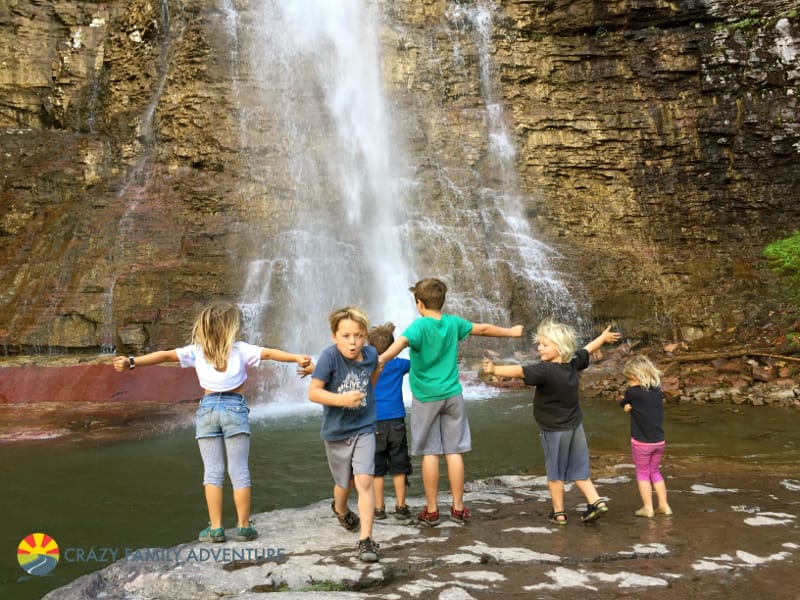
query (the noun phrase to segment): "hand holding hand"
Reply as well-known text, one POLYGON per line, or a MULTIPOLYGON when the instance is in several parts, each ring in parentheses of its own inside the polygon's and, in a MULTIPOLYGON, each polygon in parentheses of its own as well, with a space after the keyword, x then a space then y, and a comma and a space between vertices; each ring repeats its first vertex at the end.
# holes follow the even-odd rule
POLYGON ((314 364, 310 361, 305 365, 301 365, 298 361, 298 367, 296 372, 302 379, 312 374, 314 369, 314 364))
POLYGON ((482 367, 483 373, 489 375, 493 375, 495 370, 495 366, 494 362, 490 359, 485 356, 482 361, 482 367))

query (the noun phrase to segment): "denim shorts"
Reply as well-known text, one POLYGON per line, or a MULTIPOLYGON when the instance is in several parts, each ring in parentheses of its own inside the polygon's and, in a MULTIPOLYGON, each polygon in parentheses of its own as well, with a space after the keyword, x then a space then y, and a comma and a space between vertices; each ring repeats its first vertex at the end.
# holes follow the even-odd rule
POLYGON ((240 434, 250 434, 249 415, 249 409, 246 404, 244 396, 240 394, 223 392, 204 395, 196 412, 196 438, 217 437, 229 437, 240 434))

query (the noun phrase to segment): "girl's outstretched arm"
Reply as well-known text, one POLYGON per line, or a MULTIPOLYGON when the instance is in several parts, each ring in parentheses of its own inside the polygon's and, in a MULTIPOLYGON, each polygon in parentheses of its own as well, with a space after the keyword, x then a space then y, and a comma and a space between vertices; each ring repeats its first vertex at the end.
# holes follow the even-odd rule
POLYGON ((311 362, 311 356, 306 355, 290 353, 282 350, 263 347, 261 350, 261 360, 271 360, 279 362, 293 362, 302 367, 307 367, 311 362))
POLYGON ((176 350, 170 350, 168 351, 158 351, 136 357, 117 356, 113 360, 113 365, 116 371, 120 372, 126 370, 136 367, 154 365, 169 362, 179 362, 179 358, 176 350), (133 360, 133 366, 130 365, 133 360))

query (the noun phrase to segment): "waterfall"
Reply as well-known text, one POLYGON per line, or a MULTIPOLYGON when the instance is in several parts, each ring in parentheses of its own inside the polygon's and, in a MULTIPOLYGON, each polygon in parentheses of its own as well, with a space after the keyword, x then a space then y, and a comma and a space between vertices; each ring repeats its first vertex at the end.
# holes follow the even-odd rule
MULTIPOLYGON (((485 321, 507 326, 552 314, 573 319, 580 311, 551 264, 558 253, 535 239, 526 220, 515 172, 516 152, 493 81, 491 51, 492 3, 454 4, 445 13, 453 45, 453 62, 457 63, 460 42, 467 39, 479 58, 483 149, 494 176, 463 166, 459 157, 437 157, 444 143, 432 150, 407 148, 400 127, 414 119, 422 123, 430 115, 401 115, 410 109, 386 92, 380 53, 381 33, 400 25, 379 22, 379 3, 356 0, 264 0, 244 6, 224 0, 222 9, 230 37, 234 95, 239 116, 242 170, 241 199, 245 206, 250 243, 235 256, 246 279, 240 296, 248 341, 314 355, 330 343, 327 313, 350 303, 365 308, 373 324, 394 321, 400 331, 417 316, 408 286, 421 277, 439 276, 451 286, 445 309, 475 322, 485 321), (459 163, 456 170, 444 163, 459 163)), ((305 396, 291 385, 289 375, 276 382, 279 396, 305 396)), ((463 77, 476 77, 464 69, 463 77)))
POLYGON ((248 184, 255 201, 263 203, 255 212, 271 213, 282 224, 268 240, 258 223, 253 229, 253 253, 248 266, 248 277, 241 299, 251 338, 264 334, 271 344, 314 354, 330 343, 327 313, 353 303, 365 309, 373 322, 408 323, 413 316, 413 300, 406 289, 414 281, 401 245, 400 212, 404 204, 403 154, 393 134, 381 84, 376 15, 360 2, 333 2, 326 0, 267 0, 238 15, 240 58, 247 52, 251 99, 241 102, 243 146, 252 180, 248 184), (263 173, 269 173, 269 183, 265 183, 263 173))
MULTIPOLYGON (((522 314, 531 314, 530 326, 543 317, 551 315, 570 322, 580 328, 583 316, 587 311, 575 292, 571 293, 564 282, 565 277, 556 271, 552 264, 561 258, 555 250, 535 238, 525 214, 524 207, 536 202, 520 193, 516 172, 517 150, 506 124, 506 114, 495 83, 492 50, 493 22, 499 7, 492 0, 478 0, 474 2, 451 3, 447 10, 448 33, 453 45, 452 64, 466 78, 477 76, 481 98, 484 104, 487 165, 483 171, 493 174, 472 186, 458 185, 448 178, 446 185, 457 197, 475 195, 477 208, 473 217, 480 225, 476 246, 484 245, 485 253, 472 252, 486 262, 490 281, 495 273, 508 273, 508 281, 516 293, 505 304, 527 303, 528 307, 519 307, 522 314), (477 57, 475 74, 467 68, 462 46, 467 44, 477 57)), ((489 317, 505 321, 512 317, 501 304, 489 309, 489 317)), ((485 291, 485 297, 491 297, 492 289, 477 282, 466 287, 472 295, 476 289, 485 291)), ((479 273, 482 267, 475 267, 470 272, 479 273)), ((466 307, 474 301, 464 300, 466 307)))

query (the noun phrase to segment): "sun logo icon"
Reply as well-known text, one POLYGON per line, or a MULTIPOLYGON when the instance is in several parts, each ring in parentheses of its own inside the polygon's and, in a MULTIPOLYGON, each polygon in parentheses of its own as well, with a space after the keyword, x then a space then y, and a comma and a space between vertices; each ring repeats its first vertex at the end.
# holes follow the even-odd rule
POLYGON ((60 557, 60 550, 55 540, 47 534, 41 533, 32 533, 22 539, 18 546, 17 552, 19 565, 29 574, 39 576, 49 574, 56 566, 60 557))

